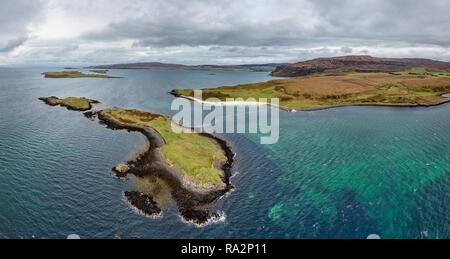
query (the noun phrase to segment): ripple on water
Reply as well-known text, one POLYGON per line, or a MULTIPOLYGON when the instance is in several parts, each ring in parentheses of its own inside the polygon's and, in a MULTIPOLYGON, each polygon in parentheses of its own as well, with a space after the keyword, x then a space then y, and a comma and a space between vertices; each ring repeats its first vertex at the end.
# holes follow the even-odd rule
POLYGON ((106 106, 117 106, 169 114, 172 97, 166 93, 173 88, 204 88, 262 81, 270 79, 266 73, 219 72, 213 77, 202 71, 153 71, 113 70, 109 73, 125 78, 118 80, 46 80, 40 76, 41 69, 18 70, 0 70, 0 108, 2 112, 0 123, 0 237, 64 238, 74 233, 84 238, 144 237, 149 238, 218 238, 287 238, 365 238, 375 233, 383 238, 449 238, 450 169, 450 104, 427 108, 402 109, 373 107, 350 107, 313 112, 280 113, 280 141, 275 145, 259 145, 259 136, 225 134, 237 152, 235 170, 239 172, 232 180, 236 189, 218 202, 217 207, 223 213, 218 224, 209 224, 200 228, 182 222, 176 208, 170 206, 167 192, 161 191, 160 204, 168 204, 162 218, 149 218, 135 212, 123 198, 123 191, 143 187, 132 180, 124 181, 110 175, 110 168, 131 158, 144 142, 141 136, 123 131, 110 131, 86 119, 82 114, 46 106, 36 99, 42 96, 84 96, 103 101, 106 106))

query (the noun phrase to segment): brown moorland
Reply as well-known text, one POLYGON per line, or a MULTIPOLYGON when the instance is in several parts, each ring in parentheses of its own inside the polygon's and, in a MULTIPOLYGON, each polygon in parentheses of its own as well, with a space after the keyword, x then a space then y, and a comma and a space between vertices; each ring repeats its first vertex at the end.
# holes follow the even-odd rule
POLYGON ((316 73, 356 72, 391 72, 404 71, 416 68, 425 68, 429 71, 443 71, 450 72, 450 62, 444 62, 427 59, 413 59, 383 58, 379 58, 368 56, 342 56, 344 57, 321 58, 290 64, 278 66, 270 75, 284 77, 290 77, 310 75, 316 73))
MULTIPOLYGON (((439 95, 450 92, 450 75, 446 73, 432 73, 425 72, 421 74, 417 72, 423 70, 414 70, 415 72, 404 72, 396 74, 390 73, 343 73, 338 75, 334 74, 319 74, 308 76, 276 80, 260 83, 231 86, 225 86, 217 88, 203 90, 203 99, 214 97, 224 101, 228 98, 279 98, 281 106, 293 109, 319 109, 336 106, 347 105, 378 105, 401 106, 427 106, 441 104, 450 100, 439 95)), ((184 96, 193 96, 193 90, 176 90, 177 94, 184 96)))

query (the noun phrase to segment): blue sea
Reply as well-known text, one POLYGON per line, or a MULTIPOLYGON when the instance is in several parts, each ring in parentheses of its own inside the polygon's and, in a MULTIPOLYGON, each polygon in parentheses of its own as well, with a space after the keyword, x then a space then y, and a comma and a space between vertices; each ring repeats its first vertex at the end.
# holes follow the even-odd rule
POLYGON ((102 101, 102 107, 116 106, 172 115, 170 104, 174 97, 166 93, 173 89, 197 89, 273 80, 267 73, 255 72, 165 71, 141 70, 110 70, 109 74, 124 77, 119 79, 80 78, 76 79, 45 79, 40 73, 47 71, 62 71, 62 68, 0 68, 0 238, 64 238, 70 234, 76 234, 83 238, 364 238, 373 233, 385 238, 450 238, 449 218, 450 204, 450 104, 426 108, 346 107, 320 111, 291 113, 280 112, 280 141, 274 145, 260 145, 260 136, 249 134, 223 134, 237 154, 232 183, 236 189, 221 199, 217 207, 224 220, 201 227, 182 221, 175 207, 165 210, 160 218, 142 216, 125 201, 122 192, 135 188, 133 181, 120 179, 111 175, 110 168, 131 159, 145 144, 144 137, 136 133, 110 130, 85 118, 82 113, 46 105, 37 99, 44 96, 85 97, 102 101))

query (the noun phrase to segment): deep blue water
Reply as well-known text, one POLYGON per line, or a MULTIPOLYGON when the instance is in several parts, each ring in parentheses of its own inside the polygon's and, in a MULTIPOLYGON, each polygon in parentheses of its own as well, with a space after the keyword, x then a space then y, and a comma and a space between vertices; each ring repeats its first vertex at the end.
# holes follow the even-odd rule
POLYGON ((121 79, 44 79, 40 72, 62 69, 0 69, 0 238, 64 238, 73 232, 84 238, 357 238, 365 238, 374 232, 384 238, 449 238, 450 176, 450 104, 427 108, 348 107, 314 112, 280 113, 280 142, 271 146, 259 145, 259 136, 226 134, 238 156, 232 183, 237 189, 222 199, 218 207, 225 215, 225 221, 201 227, 184 223, 175 209, 166 210, 162 218, 154 219, 140 215, 125 202, 122 193, 132 187, 132 181, 118 179, 110 175, 110 168, 131 158, 135 152, 143 146, 144 138, 138 134, 111 130, 87 119, 82 114, 57 107, 50 107, 39 101, 38 97, 55 95, 59 97, 82 96, 102 101, 104 106, 117 106, 173 115, 169 105, 173 97, 166 92, 175 88, 197 89, 271 80, 267 73, 238 72, 221 72, 183 71, 111 70, 110 74, 125 77, 121 79))

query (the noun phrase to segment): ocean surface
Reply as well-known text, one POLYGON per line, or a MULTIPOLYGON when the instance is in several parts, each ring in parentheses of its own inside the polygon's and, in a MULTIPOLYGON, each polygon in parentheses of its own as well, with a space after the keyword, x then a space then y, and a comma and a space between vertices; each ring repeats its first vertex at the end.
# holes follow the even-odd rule
POLYGON ((170 106, 173 97, 167 93, 170 89, 191 88, 195 89, 271 80, 267 73, 241 72, 111 70, 109 74, 125 77, 120 79, 46 79, 39 73, 47 71, 61 71, 61 68, 17 69, 1 68, 0 76, 0 238, 64 238, 70 234, 77 234, 83 238, 365 238, 370 234, 377 234, 383 238, 450 238, 449 218, 450 206, 450 104, 425 108, 348 107, 311 112, 286 113, 280 111, 280 141, 275 145, 259 145, 260 136, 248 134, 225 134, 237 154, 232 184, 237 188, 221 200, 216 208, 225 216, 221 221, 201 227, 183 222, 175 208, 166 210, 161 218, 152 218, 141 215, 124 200, 123 192, 134 188, 132 180, 120 180, 110 174, 110 168, 131 158, 145 143, 144 136, 124 131, 113 131, 87 119, 80 113, 45 105, 38 97, 55 95, 59 97, 80 96, 100 100, 105 107, 115 106, 173 115, 170 106))

